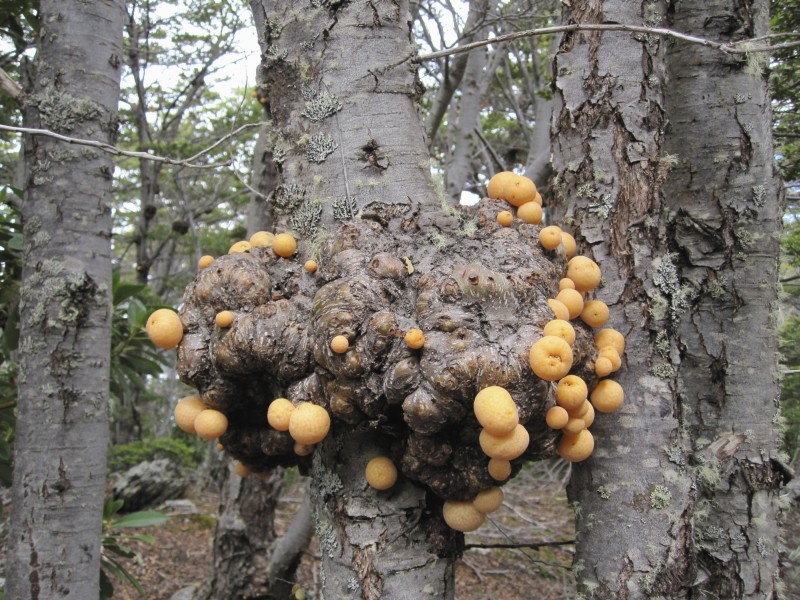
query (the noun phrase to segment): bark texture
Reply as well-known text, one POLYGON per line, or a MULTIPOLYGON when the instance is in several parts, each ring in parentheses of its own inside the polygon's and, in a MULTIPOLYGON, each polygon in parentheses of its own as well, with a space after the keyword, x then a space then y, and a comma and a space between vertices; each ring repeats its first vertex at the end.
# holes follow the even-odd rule
MULTIPOLYGON (((6 594, 7 598, 98 598, 102 510, 108 437, 108 401, 111 309, 110 194, 113 166, 108 155, 75 148, 44 138, 25 139, 26 185, 23 210, 24 265, 21 295, 20 380, 6 594)), ((40 7, 41 28, 35 75, 25 97, 24 120, 27 127, 50 129, 63 134, 113 143, 116 128, 124 2, 42 1, 40 7)))
MULTIPOLYGON (((777 455, 777 371, 774 321, 781 205, 772 154, 769 99, 762 65, 679 42, 620 33, 565 35, 555 60, 556 86, 554 118, 554 188, 560 213, 573 222, 580 245, 603 265, 604 285, 598 297, 624 309, 613 312, 612 322, 627 335, 626 367, 618 376, 628 399, 617 417, 599 422, 602 438, 592 458, 576 468, 569 492, 578 513, 579 532, 575 568, 582 594, 598 598, 772 598, 778 595, 776 500, 782 474, 777 455)), ((622 22, 664 26, 724 43, 764 35, 768 24, 767 2, 571 2, 567 15, 569 22, 622 22)))

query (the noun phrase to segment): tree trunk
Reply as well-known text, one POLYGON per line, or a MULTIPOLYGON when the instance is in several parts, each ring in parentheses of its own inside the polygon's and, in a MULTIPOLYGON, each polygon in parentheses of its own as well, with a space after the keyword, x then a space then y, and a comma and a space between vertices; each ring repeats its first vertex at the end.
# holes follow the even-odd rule
MULTIPOLYGON (((21 294, 20 381, 6 593, 7 598, 98 598, 102 506, 106 471, 111 307, 110 194, 113 165, 107 155, 73 147, 41 137, 25 139, 27 178, 23 210, 24 266, 21 294)), ((40 33, 35 75, 24 106, 24 125, 113 144, 119 88, 124 7, 122 2, 44 1, 40 5, 40 33)))
MULTIPOLYGON (((627 335, 626 366, 617 378, 625 389, 626 403, 615 418, 599 419, 595 456, 576 467, 568 492, 577 509, 579 531, 575 565, 580 591, 597 598, 771 598, 777 595, 776 498, 782 476, 777 455, 777 348, 774 322, 781 201, 773 164, 767 82, 757 63, 702 47, 645 35, 591 33, 565 35, 557 54, 554 120, 554 191, 560 214, 575 227, 581 250, 603 264, 603 286, 597 296, 615 308, 611 324, 627 335)), ((644 22, 727 43, 765 34, 768 22, 767 2, 662 2, 583 1, 570 3, 568 22, 644 22)))

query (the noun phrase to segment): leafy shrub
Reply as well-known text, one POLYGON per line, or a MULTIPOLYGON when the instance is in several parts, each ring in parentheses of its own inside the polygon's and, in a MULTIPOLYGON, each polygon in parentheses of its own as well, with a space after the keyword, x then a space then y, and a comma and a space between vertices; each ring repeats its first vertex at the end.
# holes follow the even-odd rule
POLYGON ((162 458, 170 458, 185 468, 190 469, 197 467, 202 457, 202 450, 196 446, 176 438, 158 438, 145 441, 139 441, 112 446, 109 451, 109 471, 118 472, 124 471, 137 464, 162 458))

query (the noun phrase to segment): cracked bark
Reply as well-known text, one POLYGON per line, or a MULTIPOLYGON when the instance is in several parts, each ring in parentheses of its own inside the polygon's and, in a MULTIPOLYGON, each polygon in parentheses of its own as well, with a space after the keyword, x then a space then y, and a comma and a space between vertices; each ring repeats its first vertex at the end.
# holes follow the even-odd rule
MULTIPOLYGON (((97 598, 99 582, 101 525, 108 438, 108 375, 110 346, 111 230, 110 197, 113 165, 108 155, 89 151, 76 151, 67 145, 44 138, 25 138, 26 181, 23 208, 24 267, 20 297, 21 330, 19 351, 20 375, 6 587, 7 598, 97 598)), ((35 73, 23 107, 25 127, 43 128, 113 144, 116 127, 124 12, 123 2, 42 1, 39 12, 41 27, 35 73)))
MULTIPOLYGON (((774 321, 781 200, 772 160, 769 101, 764 75, 739 59, 682 43, 621 34, 566 35, 556 56, 555 169, 554 187, 562 214, 574 222, 579 241, 604 267, 604 288, 599 297, 624 310, 613 312, 616 327, 628 335, 626 370, 619 375, 628 399, 617 417, 597 423, 603 439, 590 460, 576 468, 568 493, 579 508, 576 571, 581 592, 599 598, 696 597, 777 598, 776 497, 782 478, 776 464, 777 363, 774 321)), ((567 16, 573 22, 646 22, 729 43, 764 34, 768 23, 767 2, 573 2, 567 16)))

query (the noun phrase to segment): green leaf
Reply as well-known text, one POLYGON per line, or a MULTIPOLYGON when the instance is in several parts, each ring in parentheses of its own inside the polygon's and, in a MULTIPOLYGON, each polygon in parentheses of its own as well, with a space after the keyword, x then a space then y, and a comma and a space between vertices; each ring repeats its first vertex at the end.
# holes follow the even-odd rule
POLYGON ((110 520, 120 509, 123 505, 124 501, 120 499, 109 498, 104 504, 103 515, 103 520, 106 521, 110 520))
POLYGON ((137 298, 130 298, 128 305, 128 320, 131 330, 143 328, 151 311, 137 298))
POLYGON ((105 569, 106 565, 106 561, 104 559, 102 567, 103 567, 100 572, 100 600, 112 600, 113 598, 114 588, 113 584, 107 574, 105 569))
POLYGON ((111 542, 109 537, 105 537, 103 544, 103 549, 123 557, 126 558, 134 558, 137 553, 130 549, 115 542, 111 542))
POLYGON ((140 294, 147 289, 147 285, 143 284, 121 283, 114 286, 113 293, 113 302, 114 306, 118 306, 126 300, 140 294))
POLYGON ((121 582, 126 580, 130 582, 141 596, 144 596, 145 592, 137 578, 117 562, 104 556, 103 567, 121 582))
POLYGON ((162 372, 161 365, 153 361, 131 353, 125 353, 119 356, 119 360, 121 364, 129 367, 135 371, 133 372, 150 375, 158 375, 162 372))
POLYGON ((159 525, 169 520, 169 516, 157 511, 139 511, 123 516, 112 524, 112 529, 117 529, 131 527, 142 527, 155 525, 159 525))

